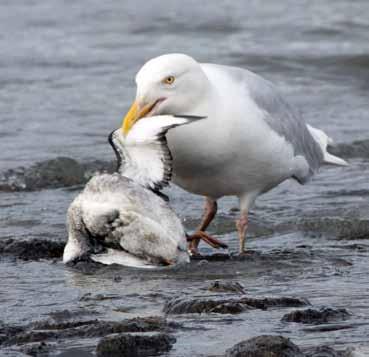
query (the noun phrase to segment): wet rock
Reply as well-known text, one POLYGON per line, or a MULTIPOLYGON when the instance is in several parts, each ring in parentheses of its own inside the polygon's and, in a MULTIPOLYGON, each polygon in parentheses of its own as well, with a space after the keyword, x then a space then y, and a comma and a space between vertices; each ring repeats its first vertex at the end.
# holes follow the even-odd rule
POLYGON ((208 288, 209 291, 213 292, 232 293, 245 294, 246 292, 242 284, 241 284, 237 282, 227 282, 215 281, 211 283, 211 284, 208 288))
POLYGON ((84 338, 103 337, 113 333, 146 332, 165 331, 173 326, 169 324, 163 317, 140 317, 118 321, 104 321, 98 320, 57 322, 43 321, 37 322, 23 328, 12 330, 7 330, 3 336, 2 341, 3 345, 25 344, 46 341, 54 341, 59 339, 76 338, 84 338))
POLYGON ((97 294, 93 295, 92 293, 86 293, 78 300, 81 301, 98 301, 111 300, 122 299, 122 296, 117 295, 113 295, 97 294))
POLYGON ((294 344, 288 339, 282 336, 261 335, 239 343, 234 346, 226 351, 226 357, 302 357, 304 356, 299 347, 294 344))
POLYGON ((19 326, 11 326, 7 325, 0 321, 0 345, 7 340, 12 336, 13 336, 24 331, 24 328, 19 326))
POLYGON ((366 140, 361 140, 355 141, 351 143, 341 143, 334 146, 330 146, 328 151, 334 155, 336 155, 345 158, 369 158, 369 139, 364 139, 366 140))
POLYGON ((231 301, 233 302, 227 302, 219 304, 214 307, 209 311, 210 313, 231 314, 238 314, 244 312, 244 311, 253 309, 253 308, 245 304, 237 302, 231 301))
POLYGON ((50 331, 55 330, 65 330, 78 327, 92 325, 98 323, 98 320, 94 319, 95 320, 73 321, 62 322, 48 321, 39 321, 35 322, 31 325, 31 329, 32 331, 43 330, 41 331, 48 330, 50 331))
POLYGON ((271 297, 263 298, 257 298, 242 296, 244 297, 227 299, 223 298, 184 298, 172 299, 166 302, 163 311, 167 314, 211 313, 234 314, 240 313, 252 309, 260 309, 265 310, 269 307, 293 307, 304 306, 308 304, 308 301, 301 299, 289 297, 283 297, 275 298, 271 297))
POLYGON ((118 335, 108 336, 99 341, 96 350, 97 356, 102 357, 127 356, 153 356, 170 350, 176 341, 174 337, 167 334, 161 334, 145 335, 120 334, 118 335))
POLYGON ((68 268, 72 268, 72 269, 84 274, 94 274, 98 271, 107 268, 105 267, 107 266, 97 262, 95 262, 88 256, 86 255, 67 263, 66 265, 68 268))
POLYGON ((221 313, 231 313, 228 311, 236 311, 232 313, 239 313, 247 309, 246 305, 244 310, 236 300, 214 299, 198 298, 200 299, 173 299, 167 302, 164 307, 163 311, 167 314, 178 314, 201 313, 210 313, 214 312, 221 313))
POLYGON ((138 307, 134 306, 119 306, 117 307, 116 307, 112 310, 114 311, 122 313, 128 313, 136 309, 138 307))
POLYGON ((48 356, 50 351, 52 351, 52 346, 44 342, 39 342, 41 343, 34 343, 26 345, 21 348, 21 351, 25 354, 29 356, 48 356))
POLYGON ((199 262, 207 261, 205 262, 212 261, 210 262, 219 261, 227 261, 231 259, 231 257, 229 254, 225 253, 213 253, 215 254, 205 255, 198 254, 191 256, 191 261, 201 261, 199 262))
POLYGON ((67 187, 84 184, 96 171, 107 171, 112 172, 114 169, 114 163, 110 162, 95 161, 83 164, 73 159, 66 157, 57 157, 57 158, 37 163, 28 168, 21 167, 9 170, 0 175, 0 191, 10 192, 15 191, 30 191, 48 188, 67 187))
POLYGON ((242 297, 239 301, 242 303, 246 304, 255 308, 264 309, 272 308, 277 307, 298 307, 303 306, 310 305, 310 303, 307 299, 291 297, 268 297, 262 298, 242 297))
POLYGON ((319 347, 312 348, 304 351, 305 357, 349 357, 353 355, 348 351, 347 351, 340 352, 342 351, 337 351, 327 346, 317 346, 319 347))
POLYGON ((123 279, 120 275, 116 275, 113 277, 113 281, 117 283, 121 282, 123 279))
POLYGON ((257 261, 262 260, 267 258, 267 256, 265 256, 260 252, 252 250, 248 250, 241 255, 239 254, 217 253, 212 254, 208 255, 203 255, 199 254, 191 256, 191 261, 205 261, 212 262, 235 261, 257 261))
POLYGON ((47 314, 51 319, 57 322, 59 322, 67 320, 74 320, 81 317, 86 316, 96 315, 98 313, 95 311, 82 309, 74 310, 69 310, 65 309, 63 310, 51 312, 47 314))
POLYGON ((25 170, 25 184, 28 189, 38 189, 48 187, 52 188, 77 185, 85 182, 84 170, 81 164, 71 158, 63 157, 58 158, 35 164, 35 165, 25 170))
POLYGON ((9 255, 20 259, 27 260, 51 259, 60 258, 62 257, 65 244, 64 242, 51 241, 39 239, 36 239, 28 241, 11 239, 7 239, 4 241, 0 241, 0 255, 9 255))
POLYGON ((282 321, 287 322, 293 322, 307 324, 319 324, 328 323, 334 321, 340 321, 348 319, 350 315, 346 309, 341 309, 323 308, 319 310, 312 309, 300 310, 296 310, 291 312, 287 314, 282 317, 282 321))
POLYGON ((369 219, 347 218, 324 217, 322 218, 317 217, 313 219, 303 220, 298 223, 299 228, 306 231, 322 232, 334 235, 339 239, 365 239, 369 238, 369 219))
POLYGON ((356 328, 356 324, 352 323, 330 323, 328 324, 320 324, 307 327, 303 329, 304 332, 311 333, 327 332, 344 330, 356 328))

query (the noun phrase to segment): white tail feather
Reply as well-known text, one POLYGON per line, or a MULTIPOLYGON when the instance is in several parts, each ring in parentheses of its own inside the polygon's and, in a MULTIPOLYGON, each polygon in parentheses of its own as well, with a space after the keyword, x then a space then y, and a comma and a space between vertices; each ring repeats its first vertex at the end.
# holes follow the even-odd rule
POLYGON ((321 148, 323 153, 323 155, 324 163, 336 165, 341 166, 347 166, 348 164, 346 161, 334 155, 330 154, 327 150, 327 146, 333 144, 333 140, 325 133, 321 130, 313 127, 307 124, 307 127, 310 133, 321 148))

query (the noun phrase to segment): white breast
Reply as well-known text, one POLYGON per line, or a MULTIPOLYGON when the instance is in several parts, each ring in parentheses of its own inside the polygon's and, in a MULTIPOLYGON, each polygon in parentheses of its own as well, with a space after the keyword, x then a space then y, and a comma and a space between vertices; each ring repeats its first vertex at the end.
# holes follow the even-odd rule
POLYGON ((263 119, 264 114, 251 98, 245 87, 241 87, 239 83, 230 80, 224 73, 212 67, 205 67, 203 67, 212 84, 214 89, 210 96, 211 105, 207 107, 208 113, 202 113, 203 108, 192 108, 192 114, 208 115, 208 119, 201 121, 190 126, 177 128, 168 134, 168 141, 174 160, 174 170, 173 181, 180 186, 191 192, 216 198, 226 195, 242 195, 247 192, 261 192, 277 184, 293 174, 295 167, 295 160, 292 146, 268 126, 263 119))

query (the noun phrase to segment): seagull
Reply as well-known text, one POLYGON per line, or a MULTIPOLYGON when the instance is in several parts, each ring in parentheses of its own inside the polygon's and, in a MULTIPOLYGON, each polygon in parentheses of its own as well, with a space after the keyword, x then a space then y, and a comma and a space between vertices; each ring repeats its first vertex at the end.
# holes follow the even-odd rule
POLYGON ((112 174, 104 173, 95 175, 87 184, 84 189, 74 200, 70 206, 67 213, 68 239, 63 256, 64 263, 73 262, 86 256, 97 262, 110 265, 114 263, 133 267, 150 268, 157 266, 188 262, 189 258, 185 231, 179 219, 170 207, 164 194, 159 191, 170 183, 172 168, 172 158, 166 142, 165 133, 174 127, 195 122, 202 118, 191 116, 171 116, 165 115, 139 121, 127 136, 120 128, 110 133, 109 140, 117 157, 117 172, 112 174))
POLYGON ((173 157, 173 182, 185 190, 205 197, 205 208, 203 217, 190 245, 192 253, 197 255, 199 240, 217 213, 217 200, 224 196, 238 196, 240 204, 240 218, 235 222, 238 233, 240 254, 245 252, 245 240, 248 223, 248 214, 258 196, 270 190, 282 182, 290 178, 304 185, 318 170, 322 164, 347 165, 345 161, 329 153, 326 146, 332 141, 323 131, 307 125, 301 116, 271 82, 248 70, 229 66, 198 62, 186 54, 166 54, 150 60, 144 64, 135 77, 137 87, 136 99, 123 120, 122 127, 125 134, 129 133, 140 118, 166 114, 175 115, 179 113, 190 115, 201 115, 207 118, 191 125, 175 128, 167 136, 169 147, 173 157))

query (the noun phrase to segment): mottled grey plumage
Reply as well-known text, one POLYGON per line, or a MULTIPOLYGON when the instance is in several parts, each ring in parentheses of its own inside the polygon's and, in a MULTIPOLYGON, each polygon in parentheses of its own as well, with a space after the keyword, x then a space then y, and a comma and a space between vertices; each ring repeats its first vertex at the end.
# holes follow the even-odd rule
POLYGON ((68 210, 68 241, 64 251, 63 260, 66 264, 85 255, 98 262, 106 264, 119 264, 140 267, 151 267, 157 265, 169 265, 190 261, 186 248, 186 235, 179 219, 160 193, 155 192, 169 183, 172 166, 172 159, 166 143, 165 133, 172 128, 202 119, 201 117, 187 116, 162 116, 143 119, 125 136, 120 128, 111 133, 109 140, 117 156, 119 172, 112 174, 97 174, 86 185, 84 189, 74 200, 68 210))

